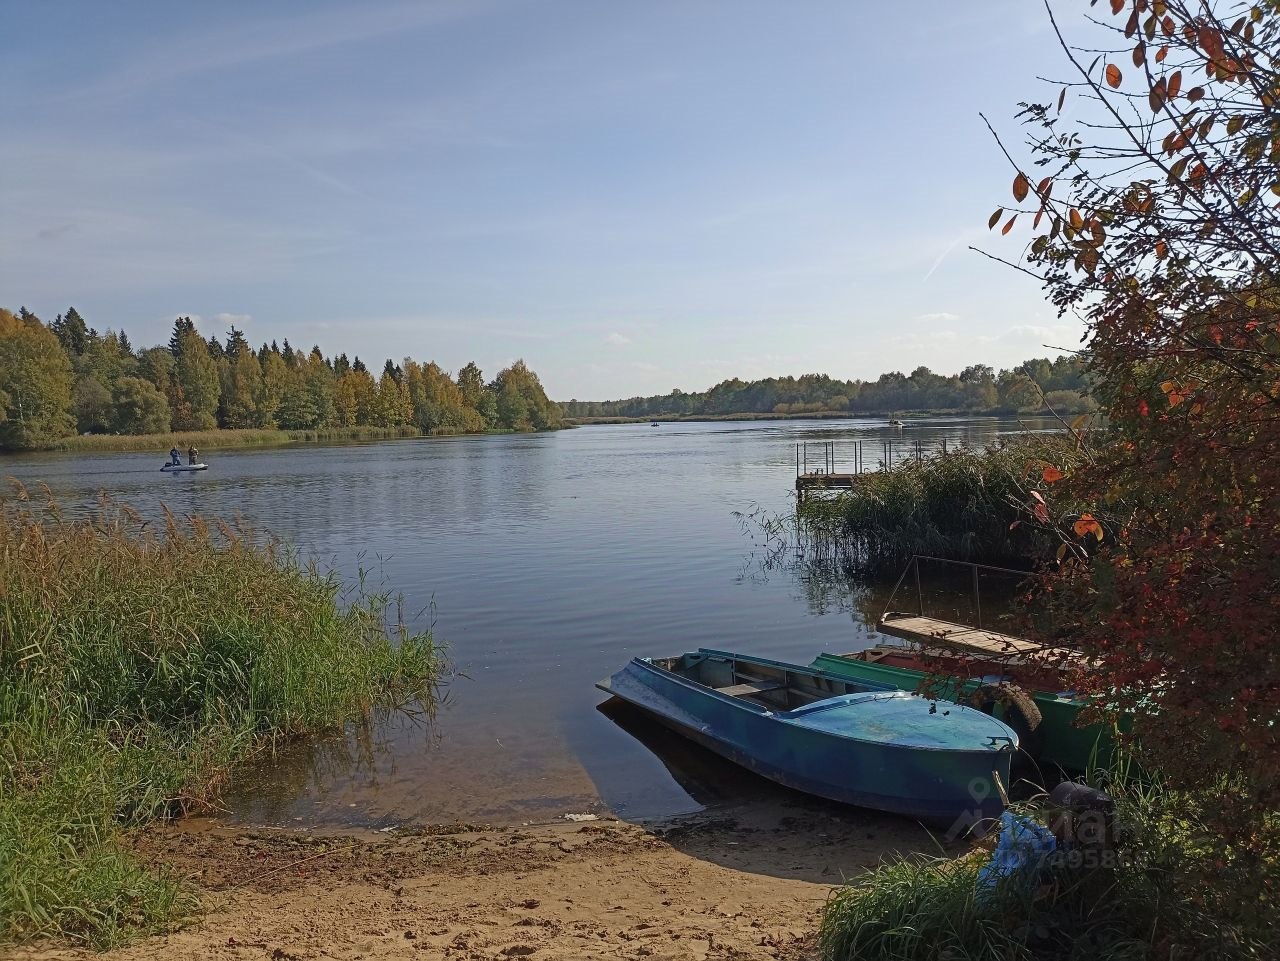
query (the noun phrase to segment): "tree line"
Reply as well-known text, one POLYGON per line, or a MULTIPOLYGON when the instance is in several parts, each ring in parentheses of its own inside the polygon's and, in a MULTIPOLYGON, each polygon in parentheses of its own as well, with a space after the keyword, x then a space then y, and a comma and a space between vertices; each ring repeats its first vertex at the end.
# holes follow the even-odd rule
POLYGON ((568 401, 561 405, 567 417, 624 417, 697 416, 754 413, 785 414, 835 412, 879 413, 903 410, 1010 412, 1038 411, 1049 408, 1060 413, 1080 413, 1096 410, 1086 372, 1086 361, 1081 355, 1065 355, 1056 359, 1036 358, 997 373, 987 365, 973 365, 952 376, 936 374, 922 365, 907 375, 900 372, 883 373, 876 381, 840 380, 819 374, 746 381, 737 378, 723 381, 706 391, 687 393, 677 389, 666 395, 607 401, 568 401))
POLYGON ((415 428, 427 434, 475 433, 490 430, 546 430, 561 426, 561 410, 548 399, 536 374, 519 360, 487 382, 474 361, 453 376, 433 362, 386 360, 377 377, 358 357, 326 357, 316 345, 306 352, 274 341, 255 350, 234 325, 223 340, 202 335, 191 317, 177 317, 169 344, 136 350, 123 331, 98 332, 72 307, 48 324, 24 307, 16 313, 0 307, 0 449, 35 449, 74 433, 141 434, 251 428, 295 430, 322 430, 360 427, 415 428))

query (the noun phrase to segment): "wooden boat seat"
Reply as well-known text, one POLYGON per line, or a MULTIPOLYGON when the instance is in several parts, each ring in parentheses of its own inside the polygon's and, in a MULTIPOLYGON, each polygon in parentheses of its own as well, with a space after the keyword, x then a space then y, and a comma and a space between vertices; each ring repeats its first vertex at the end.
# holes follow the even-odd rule
POLYGON ((758 694, 783 688, 786 685, 780 682, 764 681, 741 683, 733 685, 714 688, 718 692, 733 697, 740 697, 758 694))

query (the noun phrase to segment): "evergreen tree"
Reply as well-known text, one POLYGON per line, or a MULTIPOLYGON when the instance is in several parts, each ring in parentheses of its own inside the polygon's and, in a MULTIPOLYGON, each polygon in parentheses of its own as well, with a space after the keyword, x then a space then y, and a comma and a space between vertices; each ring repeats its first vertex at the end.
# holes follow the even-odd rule
POLYGON ((311 407, 315 410, 314 426, 320 429, 327 428, 333 425, 335 413, 334 404, 334 382, 333 373, 318 347, 314 347, 307 360, 305 372, 305 389, 309 397, 311 407))
POLYGON ((227 355, 220 364, 220 398, 219 415, 222 426, 234 429, 254 426, 259 423, 258 401, 262 386, 262 369, 255 354, 242 338, 233 346, 229 340, 227 355))
POLYGON ((291 372, 284 362, 279 350, 270 349, 261 365, 262 372, 255 401, 256 415, 258 426, 267 428, 279 426, 277 416, 291 372))
POLYGON ((174 430, 209 430, 215 427, 220 394, 220 381, 217 361, 209 353, 207 344, 191 324, 191 328, 178 337, 174 383, 177 403, 171 397, 170 404, 174 430))
POLYGON ((185 335, 195 332, 195 324, 188 315, 176 319, 169 343, 169 348, 172 354, 176 357, 181 353, 184 334, 185 335))
POLYGON ((173 384, 176 368, 176 363, 173 352, 163 347, 155 347, 143 351, 139 361, 139 374, 167 397, 173 384))
POLYGON ((84 354, 88 346, 89 334, 87 325, 74 307, 69 307, 65 314, 60 314, 49 327, 56 336, 68 356, 73 360, 84 354))

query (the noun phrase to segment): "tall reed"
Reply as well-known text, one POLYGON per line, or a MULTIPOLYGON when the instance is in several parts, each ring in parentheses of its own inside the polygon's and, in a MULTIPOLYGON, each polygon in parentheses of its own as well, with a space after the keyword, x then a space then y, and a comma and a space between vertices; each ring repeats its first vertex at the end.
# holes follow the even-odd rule
POLYGON ((1023 523, 1029 491, 1041 482, 1041 472, 1047 464, 1063 466, 1079 455, 1070 441, 1056 435, 1037 436, 979 450, 963 448, 901 463, 889 470, 859 475, 853 490, 830 497, 811 497, 800 502, 798 513, 804 532, 827 546, 838 547, 859 571, 881 577, 898 573, 914 554, 942 556, 950 559, 1019 566, 1037 560, 1054 546, 1031 523, 1023 523))
POLYGON ((226 524, 167 516, 151 525, 128 508, 105 500, 90 521, 67 521, 47 495, 38 505, 19 486, 0 506, 0 887, 0 942, 56 934, 103 946, 162 922, 186 903, 178 885, 135 864, 121 840, 121 830, 208 806, 238 765, 283 739, 339 728, 379 705, 431 700, 440 658, 431 636, 408 632, 383 594, 344 595, 338 580, 300 562, 279 544, 226 524))

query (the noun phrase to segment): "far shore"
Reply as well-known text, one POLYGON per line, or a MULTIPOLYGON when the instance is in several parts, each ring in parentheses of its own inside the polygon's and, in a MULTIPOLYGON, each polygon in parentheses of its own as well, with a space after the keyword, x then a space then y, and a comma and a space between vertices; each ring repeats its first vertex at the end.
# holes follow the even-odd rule
POLYGON ((329 444, 353 441, 372 441, 396 439, 433 439, 451 436, 481 436, 513 433, 505 430, 492 430, 479 434, 430 434, 413 427, 382 428, 366 426, 317 430, 247 429, 228 429, 136 435, 116 434, 96 434, 74 435, 52 441, 46 446, 29 450, 0 450, 0 455, 61 452, 96 453, 123 452, 147 452, 165 454, 176 446, 184 455, 190 446, 202 451, 329 444))
POLYGON ((871 411, 863 412, 841 411, 827 411, 794 413, 752 412, 725 414, 629 416, 565 417, 565 423, 582 426, 604 424, 665 423, 782 420, 826 420, 831 419, 870 420, 895 418, 913 420, 923 420, 945 416, 961 416, 981 418, 1028 416, 1053 416, 1051 411, 994 411, 990 410, 972 411, 956 409, 927 411, 871 411))

